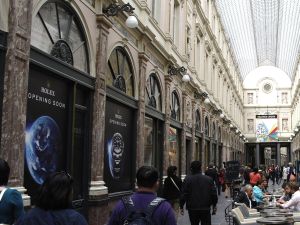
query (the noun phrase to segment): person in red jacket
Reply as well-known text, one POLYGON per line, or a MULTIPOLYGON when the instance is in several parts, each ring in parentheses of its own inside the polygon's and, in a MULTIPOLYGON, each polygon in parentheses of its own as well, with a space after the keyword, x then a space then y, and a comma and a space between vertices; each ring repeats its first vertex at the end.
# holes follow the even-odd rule
POLYGON ((250 184, 253 186, 255 186, 260 179, 261 181, 261 176, 259 172, 258 173, 258 168, 254 168, 253 170, 254 171, 250 173, 250 184))

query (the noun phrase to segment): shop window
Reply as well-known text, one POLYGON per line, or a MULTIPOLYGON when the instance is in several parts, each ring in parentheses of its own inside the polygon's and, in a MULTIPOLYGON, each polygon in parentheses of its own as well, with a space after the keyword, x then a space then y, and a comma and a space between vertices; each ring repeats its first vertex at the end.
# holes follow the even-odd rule
POLYGON ((179 153, 180 139, 179 132, 176 128, 170 127, 169 130, 168 141, 169 141, 168 158, 169 156, 168 161, 169 165, 177 166, 179 169, 179 153))
POLYGON ((204 132, 206 136, 209 136, 209 122, 207 117, 205 117, 205 128, 204 132))
POLYGON ((148 78, 146 84, 146 97, 145 102, 146 100, 146 105, 150 106, 160 111, 162 110, 161 95, 161 93, 159 83, 155 75, 156 74, 151 74, 148 78))
POLYGON ((170 108, 171 110, 171 118, 173 118, 175 120, 179 121, 180 119, 180 108, 179 99, 177 94, 176 91, 174 91, 172 92, 170 108))
POLYGON ((130 96, 134 96, 134 87, 133 83, 134 81, 133 76, 133 72, 129 57, 124 48, 120 47, 116 47, 111 54, 108 61, 108 74, 106 77, 106 84, 114 87, 120 90, 130 96))
POLYGON ((201 130, 201 121, 200 112, 197 108, 196 112, 195 119, 196 120, 195 129, 199 131, 201 130))
POLYGON ((82 71, 89 72, 88 61, 87 42, 79 19, 70 7, 62 1, 56 1, 46 2, 33 19, 32 27, 31 42, 32 45, 62 61, 69 64, 82 71))

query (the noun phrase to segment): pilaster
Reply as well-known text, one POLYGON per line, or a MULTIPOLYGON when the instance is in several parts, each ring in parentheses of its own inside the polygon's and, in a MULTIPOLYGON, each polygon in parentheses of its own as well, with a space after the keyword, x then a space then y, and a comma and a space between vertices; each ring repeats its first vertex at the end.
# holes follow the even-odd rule
POLYGON ((186 140, 186 123, 187 119, 186 116, 187 116, 185 112, 188 110, 186 110, 187 102, 187 94, 188 93, 184 92, 182 94, 182 124, 181 141, 181 146, 180 148, 181 152, 180 157, 181 173, 183 174, 187 174, 186 167, 187 162, 187 158, 186 140))
MULTIPOLYGON (((27 190, 23 187, 24 173, 24 160, 25 136, 25 129, 27 105, 27 96, 29 69, 30 44, 32 12, 32 0, 11 0, 10 2, 8 16, 8 30, 7 47, 6 60, 4 74, 3 100, 1 143, 0 156, 10 164, 10 174, 9 185, 24 192, 27 190)), ((29 196, 23 194, 24 204, 25 206, 30 205, 30 200, 29 196)))
POLYGON ((145 93, 146 75, 147 63, 149 59, 145 53, 139 53, 139 93, 138 110, 138 114, 137 135, 137 168, 143 165, 144 163, 144 134, 145 114, 145 93))
POLYGON ((97 24, 98 34, 96 60, 96 70, 95 89, 93 99, 92 125, 91 156, 91 177, 89 191, 89 200, 96 203, 92 205, 90 208, 88 216, 89 218, 89 224, 96 225, 98 221, 104 221, 108 216, 108 210, 100 210, 100 205, 96 202, 100 202, 107 199, 108 195, 108 191, 103 180, 104 160, 104 142, 105 114, 106 92, 105 72, 106 68, 107 50, 107 46, 109 31, 111 27, 111 23, 106 16, 102 15, 97 15, 97 24))

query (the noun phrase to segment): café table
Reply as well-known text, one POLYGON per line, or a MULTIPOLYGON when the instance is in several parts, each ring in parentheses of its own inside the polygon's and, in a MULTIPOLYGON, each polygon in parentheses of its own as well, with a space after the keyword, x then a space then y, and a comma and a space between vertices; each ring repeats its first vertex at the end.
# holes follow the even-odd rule
POLYGON ((260 211, 262 218, 257 219, 257 223, 262 224, 276 224, 289 225, 294 223, 293 214, 289 209, 282 209, 272 205, 267 205, 259 207, 262 209, 260 211))

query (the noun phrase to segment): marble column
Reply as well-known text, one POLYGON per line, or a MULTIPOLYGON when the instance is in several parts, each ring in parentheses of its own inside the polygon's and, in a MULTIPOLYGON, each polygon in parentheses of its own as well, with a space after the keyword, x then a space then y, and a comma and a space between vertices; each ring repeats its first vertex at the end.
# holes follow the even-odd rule
POLYGON ((93 99, 92 126, 91 149, 91 172, 89 192, 89 200, 96 204, 90 206, 88 213, 89 225, 97 225, 99 220, 104 222, 108 215, 107 201, 108 197, 108 190, 103 180, 104 162, 104 144, 105 120, 106 87, 105 77, 107 54, 107 46, 109 31, 112 25, 105 15, 98 15, 97 20, 98 38, 97 42, 96 65, 96 72, 95 89, 93 99), (102 201, 103 207, 97 203, 102 201))
POLYGON ((139 90, 138 113, 137 132, 137 164, 137 168, 138 168, 144 164, 144 139, 145 111, 145 91, 146 75, 147 63, 149 59, 145 53, 139 53, 139 86, 138 84, 139 90))
MULTIPOLYGON (((10 2, 8 16, 8 28, 7 49, 4 76, 2 115, 1 145, 0 152, 1 158, 5 159, 10 164, 10 174, 9 185, 19 190, 23 193, 27 190, 23 187, 24 175, 24 160, 25 134, 27 103, 27 97, 29 70, 30 42, 31 34, 32 12, 32 0, 11 0, 10 2)), ((30 205, 30 200, 29 196, 23 194, 24 206, 30 205)))
POLYGON ((196 132, 195 128, 196 118, 196 101, 194 100, 192 100, 192 140, 191 157, 191 161, 197 160, 193 157, 195 156, 196 148, 195 140, 196 140, 195 136, 196 132))
POLYGON ((181 153, 180 156, 181 173, 182 175, 186 175, 187 174, 186 167, 187 159, 186 139, 186 115, 187 117, 186 113, 187 109, 186 110, 187 104, 187 94, 188 93, 184 92, 182 94, 182 124, 181 141, 181 145, 180 149, 181 153))
POLYGON ((163 163, 163 173, 166 174, 168 166, 169 166, 169 144, 170 146, 169 140, 169 136, 170 120, 171 116, 170 107, 170 99, 171 93, 170 88, 172 80, 172 77, 167 75, 165 77, 165 114, 164 133, 164 140, 165 140, 164 144, 163 163))
POLYGON ((276 162, 278 166, 281 166, 281 155, 280 148, 280 144, 281 143, 277 142, 276 149, 276 154, 277 158, 276 156, 277 161, 278 162, 276 162))
POLYGON ((255 155, 255 166, 258 168, 260 164, 260 148, 259 143, 256 144, 255 155))

